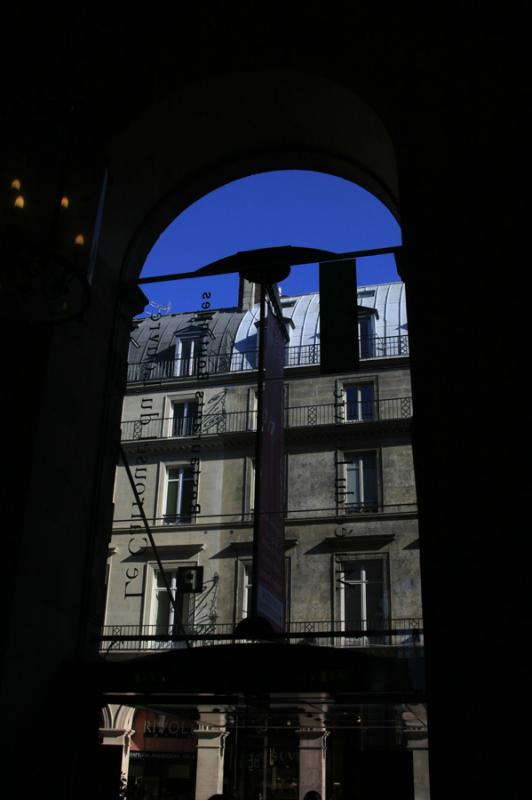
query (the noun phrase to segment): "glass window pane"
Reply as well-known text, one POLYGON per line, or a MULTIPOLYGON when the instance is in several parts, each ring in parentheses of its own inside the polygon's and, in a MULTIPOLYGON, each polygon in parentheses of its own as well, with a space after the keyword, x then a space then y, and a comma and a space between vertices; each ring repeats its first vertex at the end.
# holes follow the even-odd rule
POLYGON ((169 618, 169 612, 170 604, 168 595, 165 589, 162 589, 157 592, 156 604, 157 603, 155 624, 159 627, 165 628, 168 626, 169 618))
POLYGON ((352 456, 351 463, 347 464, 347 482, 346 480, 347 493, 346 500, 347 504, 356 504, 360 503, 361 499, 360 472, 360 464, 358 456, 352 456))
POLYGON ((368 583, 366 586, 367 617, 369 621, 373 620, 378 623, 384 618, 382 583, 368 583))
POLYGON ((193 370, 194 342, 193 338, 181 340, 181 354, 179 375, 188 375, 192 374, 193 370))
POLYGON ((192 511, 193 499, 192 497, 194 485, 192 469, 183 469, 183 483, 180 514, 180 520, 183 522, 189 522, 192 517, 192 511))
POLYGON ((377 559, 374 559, 363 562, 365 571, 366 580, 370 583, 375 583, 382 584, 382 564, 381 560, 377 559))
POLYGON ((384 605, 383 563, 380 558, 357 561, 348 561, 343 564, 344 583, 345 628, 369 627, 381 625, 386 615, 384 605))
POLYGON ((374 344, 372 334, 372 319, 369 315, 365 316, 359 317, 359 349, 361 358, 367 358, 372 357, 374 349, 374 344))
POLYGON ((358 384, 345 387, 346 419, 353 421, 370 419, 374 419, 374 388, 372 383, 365 383, 363 384, 358 384))
POLYGON ((197 413, 197 402, 193 401, 187 401, 186 421, 184 427, 184 435, 191 436, 194 432, 193 428, 197 413))
POLYGON ((360 385, 360 418, 364 420, 369 420, 375 418, 374 407, 374 385, 369 383, 360 385))
POLYGON ((173 427, 172 436, 188 436, 192 435, 193 429, 193 424, 197 411, 197 403, 193 401, 186 401, 173 404, 173 427))
POLYGON ((181 358, 190 358, 192 354, 193 339, 184 339, 181 343, 181 358))
POLYGON ((250 612, 252 585, 251 578, 252 580, 252 570, 251 565, 245 565, 244 570, 243 588, 242 609, 242 614, 243 618, 247 617, 250 612))
POLYGON ((351 585, 349 584, 344 585, 345 597, 345 628, 359 629, 362 619, 361 586, 360 584, 351 585))
POLYGON ((179 480, 176 479, 176 472, 178 476, 178 470, 169 470, 168 473, 166 507, 165 513, 167 517, 175 517, 177 510, 179 480))
POLYGON ((354 561, 352 562, 346 562, 344 565, 344 577, 346 581, 360 581, 361 577, 361 566, 363 562, 354 561))
POLYGON ((173 403, 173 421, 172 436, 179 436, 183 435, 183 428, 185 412, 185 403, 173 403))
POLYGON ((349 386, 345 388, 346 408, 346 420, 354 420, 358 419, 358 392, 356 386, 349 386))
POLYGON ((165 584, 162 573, 158 572, 157 571, 156 576, 157 589, 165 589, 165 584))
POLYGON ((363 453, 363 467, 364 499, 364 503, 376 506, 377 504, 377 479, 376 454, 372 452, 363 453))

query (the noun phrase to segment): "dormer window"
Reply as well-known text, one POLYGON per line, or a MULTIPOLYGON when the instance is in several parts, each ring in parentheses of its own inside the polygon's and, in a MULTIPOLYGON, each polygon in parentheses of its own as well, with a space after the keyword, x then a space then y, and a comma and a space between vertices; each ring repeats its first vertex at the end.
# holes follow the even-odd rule
POLYGON ((360 357, 361 359, 372 358, 375 356, 375 333, 374 314, 360 314, 359 312, 358 323, 359 349, 360 357))
POLYGON ((175 376, 187 376, 195 374, 195 370, 198 355, 199 337, 195 336, 176 338, 176 345, 175 376))

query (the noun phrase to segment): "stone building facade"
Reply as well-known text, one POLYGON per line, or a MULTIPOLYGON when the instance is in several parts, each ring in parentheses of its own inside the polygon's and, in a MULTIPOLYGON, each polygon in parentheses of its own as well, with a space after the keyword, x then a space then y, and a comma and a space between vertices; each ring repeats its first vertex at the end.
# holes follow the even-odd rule
MULTIPOLYGON (((107 606, 100 652, 108 661, 166 653, 228 641, 250 608, 257 411, 257 307, 251 284, 242 283, 238 309, 213 309, 206 291, 197 311, 164 316, 156 313, 136 321, 131 341, 127 390, 123 406, 122 445, 136 489, 134 493, 123 462, 116 468, 114 518, 107 573, 107 606), (175 599, 173 608, 142 519, 145 514, 175 599)), ((319 294, 280 298, 290 337, 285 356, 285 445, 284 462, 286 627, 291 647, 298 641, 395 659, 424 652, 416 500, 410 433, 413 410, 410 385, 408 327, 403 283, 389 283, 358 288, 360 371, 331 375, 319 374, 319 294)), ((174 709, 129 710, 108 707, 102 742, 121 747, 121 771, 128 780, 128 797, 143 798, 165 787, 176 796, 205 800, 222 790, 239 797, 303 798, 310 789, 339 800, 376 778, 371 766, 371 752, 386 750, 397 762, 395 783, 404 787, 399 797, 428 798, 426 713, 421 705, 356 702, 341 706, 329 697, 301 698, 296 709, 271 696, 268 721, 249 723, 249 714, 232 706, 177 705, 174 709), (109 720, 124 718, 128 725, 114 728, 109 720)), ((212 648, 212 664, 216 670, 216 647, 212 648)))

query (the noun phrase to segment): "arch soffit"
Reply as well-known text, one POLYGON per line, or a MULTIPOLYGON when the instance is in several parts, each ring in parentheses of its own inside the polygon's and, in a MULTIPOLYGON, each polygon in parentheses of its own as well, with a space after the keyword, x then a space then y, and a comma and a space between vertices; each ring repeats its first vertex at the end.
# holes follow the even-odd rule
POLYGON ((101 727, 105 729, 114 729, 122 731, 128 731, 132 729, 133 725, 133 719, 136 709, 133 707, 115 704, 105 704, 101 710, 101 727))
POLYGON ((164 228, 183 210, 205 194, 228 182, 258 172, 279 169, 312 169, 330 173, 358 183, 376 196, 398 217, 396 161, 391 140, 381 120, 365 102, 344 87, 318 76, 296 73, 258 73, 226 76, 190 86, 147 112, 110 144, 110 164, 112 179, 106 210, 106 222, 99 251, 107 263, 122 264, 122 279, 136 279, 150 249, 164 228))

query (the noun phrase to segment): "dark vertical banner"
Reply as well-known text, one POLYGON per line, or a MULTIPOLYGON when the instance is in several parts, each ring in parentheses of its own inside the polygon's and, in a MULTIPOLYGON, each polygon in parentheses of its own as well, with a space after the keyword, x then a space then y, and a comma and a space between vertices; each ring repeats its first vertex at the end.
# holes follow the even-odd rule
POLYGON ((263 375, 262 416, 260 423, 261 446, 258 465, 259 475, 255 508, 254 533, 254 571, 252 591, 254 595, 254 607, 256 615, 267 620, 275 629, 283 630, 285 625, 284 536, 283 486, 284 446, 284 406, 283 373, 285 342, 281 324, 271 311, 264 321, 261 332, 264 337, 264 371, 263 375))
POLYGON ((322 374, 333 374, 359 369, 358 324, 357 301, 356 261, 352 259, 319 264, 320 315, 320 370, 322 374))

